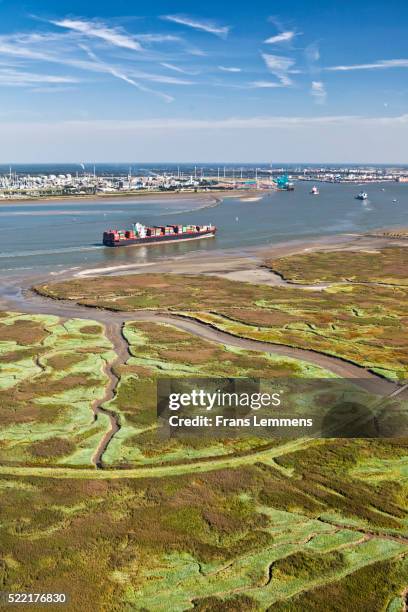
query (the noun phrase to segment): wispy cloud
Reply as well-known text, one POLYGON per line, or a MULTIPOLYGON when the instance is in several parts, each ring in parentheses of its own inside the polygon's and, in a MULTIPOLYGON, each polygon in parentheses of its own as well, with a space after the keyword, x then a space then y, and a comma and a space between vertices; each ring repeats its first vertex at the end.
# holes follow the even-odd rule
POLYGON ((260 81, 254 81, 249 84, 250 87, 253 88, 267 89, 268 88, 280 88, 284 86, 281 83, 263 80, 258 80, 260 81))
MULTIPOLYGON (((84 44, 80 44, 79 48, 84 50, 90 60, 74 57, 66 53, 61 53, 61 47, 58 55, 44 50, 40 51, 27 47, 21 46, 17 40, 13 38, 4 38, 0 37, 0 53, 10 56, 25 60, 42 61, 48 63, 53 63, 78 69, 83 71, 108 74, 117 78, 142 91, 150 93, 161 98, 167 102, 174 101, 174 97, 163 92, 152 89, 139 82, 141 80, 173 85, 189 85, 194 82, 186 80, 148 72, 136 71, 109 63, 98 58, 95 53, 84 44)), ((4 84, 12 82, 3 79, 4 84)), ((67 83, 67 81, 58 81, 67 83)), ((23 83, 27 82, 22 80, 23 83)))
POLYGON ((68 84, 79 83, 78 79, 70 76, 66 76, 43 74, 34 73, 9 69, 0 69, 0 85, 3 86, 23 87, 32 86, 38 84, 68 84))
POLYGON ((19 43, 25 45, 54 43, 55 41, 59 41, 70 35, 67 33, 63 34, 60 32, 54 32, 49 31, 45 32, 22 32, 12 35, 13 40, 19 43))
POLYGON ((198 74, 196 73, 192 73, 186 70, 185 69, 170 63, 165 62, 161 62, 160 65, 163 67, 176 72, 188 75, 189 74, 198 74))
POLYGON ((269 71, 277 77, 283 86, 289 86, 292 84, 292 80, 288 75, 295 62, 293 59, 284 56, 267 54, 263 53, 262 57, 269 71))
POLYGON ((80 33, 88 37, 101 39, 114 46, 135 51, 141 51, 143 46, 132 36, 117 28, 112 28, 101 22, 66 18, 61 20, 51 21, 53 25, 80 33))
POLYGON ((39 61, 47 63, 52 63, 75 68, 86 71, 97 72, 106 72, 106 70, 100 65, 93 61, 89 61, 75 57, 70 56, 67 54, 59 54, 45 51, 39 51, 26 47, 22 47, 17 40, 11 39, 2 39, 0 36, 0 53, 9 57, 14 57, 20 60, 39 61))
POLYGON ((311 87, 310 93, 314 98, 317 104, 323 104, 326 102, 327 96, 327 92, 324 83, 320 81, 313 81, 311 87))
POLYGON ((181 42, 184 40, 181 37, 173 35, 164 34, 146 33, 141 34, 135 34, 134 37, 136 39, 143 42, 152 43, 181 42))
POLYGON ((235 67, 231 66, 231 67, 219 65, 218 68, 220 70, 224 72, 234 73, 238 73, 242 71, 242 69, 238 67, 235 67))
POLYGON ((198 30, 204 31, 221 37, 226 37, 231 29, 230 26, 223 26, 219 25, 212 21, 199 19, 185 15, 166 15, 161 17, 163 19, 198 30))
POLYGON ((275 44, 292 41, 297 35, 297 32, 296 32, 292 30, 288 30, 280 33, 274 36, 267 38, 264 42, 264 43, 269 44, 275 44))
POLYGON ((143 85, 136 81, 130 76, 121 69, 115 66, 110 65, 100 60, 91 50, 86 47, 82 47, 87 53, 88 55, 98 67, 99 69, 123 81, 144 92, 151 93, 161 98, 167 102, 171 102, 175 99, 171 96, 162 92, 151 89, 143 85))
POLYGON ((196 82, 189 80, 180 78, 141 71, 136 71, 132 70, 128 72, 131 75, 141 79, 159 83, 175 85, 192 85, 196 82))
POLYGON ((408 59, 391 59, 389 60, 379 60, 372 63, 359 64, 345 65, 334 66, 325 68, 325 70, 330 71, 344 71, 363 70, 380 69, 403 68, 408 68, 408 59))
POLYGON ((49 61, 50 55, 46 53, 25 47, 21 46, 18 40, 13 41, 5 37, 0 37, 0 53, 4 55, 25 59, 45 61, 49 61))

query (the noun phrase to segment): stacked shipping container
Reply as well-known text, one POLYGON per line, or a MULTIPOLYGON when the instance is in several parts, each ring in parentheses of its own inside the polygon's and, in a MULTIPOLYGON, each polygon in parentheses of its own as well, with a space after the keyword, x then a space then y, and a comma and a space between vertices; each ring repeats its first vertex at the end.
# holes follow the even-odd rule
POLYGON ((216 232, 216 228, 211 225, 172 225, 147 227, 139 223, 133 225, 133 229, 124 231, 122 230, 111 230, 104 232, 103 239, 103 243, 107 246, 116 246, 120 244, 138 244, 181 239, 188 236, 188 238, 214 236, 216 232))

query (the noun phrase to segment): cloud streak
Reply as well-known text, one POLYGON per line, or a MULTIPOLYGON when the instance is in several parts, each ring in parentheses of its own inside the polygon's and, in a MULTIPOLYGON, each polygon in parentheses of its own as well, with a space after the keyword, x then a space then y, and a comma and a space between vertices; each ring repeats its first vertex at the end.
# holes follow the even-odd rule
POLYGON ((54 84, 58 85, 65 84, 72 84, 80 82, 77 78, 66 76, 43 74, 33 73, 8 69, 0 69, 0 86, 25 87, 40 84, 47 84, 49 85, 54 84))
POLYGON ((238 73, 242 71, 242 69, 238 67, 235 67, 231 66, 231 67, 219 65, 218 68, 220 70, 224 72, 231 73, 238 73))
POLYGON ((295 62, 293 59, 283 56, 263 53, 262 57, 269 71, 277 77, 282 85, 286 87, 292 85, 292 81, 288 74, 292 67, 294 66, 295 62))
POLYGON ((185 15, 163 15, 162 19, 198 30, 213 34, 223 38, 227 37, 230 30, 230 26, 221 26, 212 21, 205 20, 201 20, 196 18, 185 15))
POLYGON ((297 34, 295 31, 285 31, 274 36, 270 37, 263 42, 266 44, 277 44, 285 42, 289 42, 294 39, 297 34))
POLYGON ((162 92, 151 89, 143 85, 136 81, 130 76, 125 73, 121 69, 111 65, 107 64, 99 59, 91 50, 86 47, 83 47, 84 50, 93 61, 100 71, 110 74, 118 79, 123 81, 144 92, 151 93, 161 98, 167 102, 171 102, 175 99, 171 96, 162 92))
POLYGON ((368 63, 347 65, 343 65, 328 67, 324 69, 327 71, 347 71, 362 70, 383 69, 404 68, 408 68, 408 59, 391 59, 389 60, 379 60, 372 63, 368 63))
POLYGON ((170 63, 166 62, 162 62, 159 64, 163 67, 176 72, 188 75, 194 74, 198 74, 197 73, 193 73, 186 70, 185 69, 170 63))
POLYGON ((181 37, 173 35, 163 34, 146 33, 142 34, 135 34, 134 37, 136 39, 143 42, 153 43, 155 42, 159 43, 174 42, 182 42, 183 40, 181 37))
MULTIPOLYGON (((192 85, 192 81, 141 71, 130 71, 120 66, 113 65, 100 59, 85 45, 80 44, 79 46, 87 55, 91 61, 69 56, 68 54, 55 55, 55 54, 23 47, 19 44, 17 40, 5 39, 0 37, 0 53, 10 56, 25 60, 40 61, 67 66, 89 72, 108 74, 127 83, 141 91, 155 95, 167 102, 172 102, 174 97, 163 92, 152 89, 134 79, 138 79, 172 85, 192 85)), ((4 78, 2 83, 11 85, 11 80, 8 81, 4 78)), ((79 82, 77 80, 69 82, 79 82)), ((66 83, 69 81, 59 81, 66 83)))
POLYGON ((177 85, 192 85, 196 82, 188 80, 171 76, 162 75, 158 74, 141 71, 130 71, 129 74, 136 77, 136 78, 145 79, 149 81, 166 84, 177 85))
POLYGON ((18 41, 14 43, 5 37, 0 37, 0 53, 5 55, 19 58, 23 59, 45 61, 52 61, 49 54, 23 47, 21 45, 18 41))
POLYGON ((142 46, 135 38, 116 28, 111 28, 101 22, 65 18, 65 19, 49 22, 56 26, 67 29, 84 35, 88 37, 100 39, 114 46, 135 51, 142 51, 142 46))
POLYGON ((281 83, 268 81, 264 80, 260 80, 258 81, 254 81, 249 84, 250 87, 253 88, 267 89, 270 88, 280 88, 284 86, 281 83))

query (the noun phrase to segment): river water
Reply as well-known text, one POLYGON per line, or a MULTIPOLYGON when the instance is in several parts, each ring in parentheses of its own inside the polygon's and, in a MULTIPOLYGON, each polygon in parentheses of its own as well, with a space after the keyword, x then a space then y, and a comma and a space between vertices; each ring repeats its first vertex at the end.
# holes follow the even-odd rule
POLYGON ((342 233, 353 233, 386 226, 408 226, 408 184, 389 183, 368 185, 364 187, 342 184, 321 184, 319 197, 310 195, 311 183, 297 182, 295 192, 269 192, 256 201, 245 201, 245 197, 225 197, 217 206, 203 199, 151 198, 138 197, 134 199, 56 201, 30 204, 20 203, 0 203, 0 276, 26 276, 86 268, 144 263, 200 252, 204 257, 208 251, 246 248, 342 233), (216 238, 156 246, 112 249, 101 246, 102 231, 111 227, 128 228, 136 221, 152 225, 172 223, 216 224, 218 230, 216 238), (369 199, 363 203, 353 197, 363 189, 369 193, 369 199))

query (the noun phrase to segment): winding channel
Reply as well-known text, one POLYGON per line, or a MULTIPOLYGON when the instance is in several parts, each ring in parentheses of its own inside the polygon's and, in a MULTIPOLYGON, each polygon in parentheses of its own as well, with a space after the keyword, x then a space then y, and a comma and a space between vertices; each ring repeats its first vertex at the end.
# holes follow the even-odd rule
POLYGON ((123 326, 130 321, 142 321, 168 324, 208 341, 252 351, 265 352, 304 361, 321 367, 343 378, 351 378, 359 387, 384 397, 393 396, 405 389, 408 385, 402 386, 385 379, 363 367, 337 357, 331 356, 315 351, 238 337, 204 323, 178 315, 146 310, 129 313, 109 311, 81 305, 65 300, 56 300, 41 296, 30 290, 22 290, 17 284, 0 287, 0 308, 31 314, 44 314, 58 316, 63 319, 70 318, 91 319, 103 324, 106 336, 112 344, 117 357, 104 368, 108 381, 104 397, 93 404, 94 417, 96 421, 99 414, 108 415, 110 426, 103 436, 91 459, 95 468, 103 468, 103 456, 110 442, 120 428, 120 418, 115 412, 103 407, 106 403, 115 397, 120 379, 116 372, 118 366, 126 363, 130 355, 128 344, 123 335, 123 326))
POLYGON ((99 469, 104 468, 102 458, 110 442, 115 435, 121 428, 120 418, 117 413, 104 407, 104 405, 115 397, 120 380, 120 378, 116 372, 116 368, 120 365, 124 364, 130 356, 128 344, 122 333, 123 326, 120 322, 112 321, 104 326, 105 335, 112 344, 116 355, 114 361, 105 365, 104 372, 108 379, 108 381, 103 398, 95 402, 93 409, 95 421, 97 421, 99 414, 103 414, 108 416, 110 423, 110 427, 105 433, 98 445, 91 459, 93 465, 99 469))

